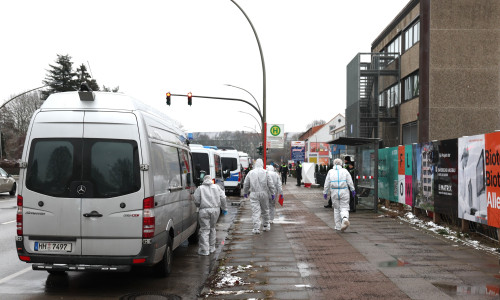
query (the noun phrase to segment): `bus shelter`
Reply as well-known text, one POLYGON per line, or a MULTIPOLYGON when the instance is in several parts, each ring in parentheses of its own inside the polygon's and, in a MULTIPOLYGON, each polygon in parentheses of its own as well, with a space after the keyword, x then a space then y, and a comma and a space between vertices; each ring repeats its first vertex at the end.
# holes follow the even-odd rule
POLYGON ((328 144, 342 145, 346 145, 349 153, 354 155, 355 170, 357 174, 357 178, 353 178, 358 198, 356 209, 365 210, 374 210, 376 213, 378 209, 378 152, 380 139, 376 138, 363 138, 341 137, 339 138, 328 142, 328 144))

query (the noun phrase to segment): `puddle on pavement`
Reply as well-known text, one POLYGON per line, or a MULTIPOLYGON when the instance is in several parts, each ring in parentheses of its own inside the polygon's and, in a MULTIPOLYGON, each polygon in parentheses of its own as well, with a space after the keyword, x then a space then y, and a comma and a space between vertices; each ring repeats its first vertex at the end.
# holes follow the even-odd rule
POLYGON ((407 265, 411 263, 408 262, 403 260, 404 259, 397 259, 389 261, 381 262, 377 265, 380 267, 402 267, 407 265))
POLYGON ((304 222, 302 221, 288 220, 283 217, 285 216, 279 216, 279 217, 274 219, 273 222, 273 223, 278 224, 304 224, 304 222))
POLYGON ((435 286, 447 294, 451 296, 477 295, 496 296, 500 296, 500 286, 494 285, 457 285, 449 284, 433 283, 434 287, 435 286))

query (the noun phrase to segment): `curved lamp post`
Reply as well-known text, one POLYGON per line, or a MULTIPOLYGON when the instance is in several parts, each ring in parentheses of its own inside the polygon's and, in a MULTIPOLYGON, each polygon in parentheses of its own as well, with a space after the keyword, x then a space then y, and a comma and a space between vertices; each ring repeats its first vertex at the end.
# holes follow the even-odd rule
POLYGON ((256 31, 251 21, 245 12, 234 0, 230 0, 243 14, 249 23, 252 29, 256 39, 259 49, 261 60, 263 76, 263 100, 262 119, 263 129, 262 127, 263 149, 263 159, 264 167, 266 166, 267 146, 266 135, 267 131, 266 110, 266 79, 265 66, 262 48, 256 31))

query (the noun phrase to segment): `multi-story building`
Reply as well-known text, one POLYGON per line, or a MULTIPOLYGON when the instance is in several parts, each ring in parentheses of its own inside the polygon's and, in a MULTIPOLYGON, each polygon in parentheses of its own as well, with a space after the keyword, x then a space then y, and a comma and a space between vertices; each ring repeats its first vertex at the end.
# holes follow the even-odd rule
POLYGON ((358 54, 347 67, 347 99, 346 120, 347 136, 354 137, 381 138, 384 146, 390 146, 446 139, 495 131, 500 128, 500 0, 442 0, 438 1, 424 0, 411 0, 372 43, 371 53, 358 54))

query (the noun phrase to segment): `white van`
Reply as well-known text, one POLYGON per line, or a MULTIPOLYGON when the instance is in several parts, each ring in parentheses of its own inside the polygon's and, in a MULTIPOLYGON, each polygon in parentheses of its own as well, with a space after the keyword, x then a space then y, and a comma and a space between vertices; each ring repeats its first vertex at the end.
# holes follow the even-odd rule
POLYGON ((238 151, 240 161, 242 169, 242 172, 245 172, 249 167, 250 162, 248 154, 244 152, 240 151, 238 151))
POLYGON ((199 173, 203 170, 206 174, 211 176, 213 180, 214 184, 218 184, 224 190, 224 181, 222 171, 221 158, 216 150, 208 148, 198 144, 191 144, 190 146, 192 154, 193 161, 193 165, 195 172, 195 178, 199 179, 199 173))
POLYGON ((219 149, 219 154, 221 157, 222 164, 222 168, 223 172, 230 171, 230 176, 224 180, 224 187, 227 192, 231 192, 239 196, 241 191, 242 181, 242 177, 240 165, 239 155, 237 150, 231 149, 219 149))
POLYGON ((196 187, 193 182, 191 155, 185 134, 166 116, 130 97, 121 94, 97 92, 65 92, 51 95, 33 116, 29 126, 22 156, 18 193, 17 227, 16 246, 20 260, 31 263, 34 270, 45 270, 51 273, 70 271, 128 271, 133 266, 154 266, 159 275, 166 276, 171 272, 172 251, 187 239, 197 242, 198 217, 193 196, 196 187))

